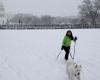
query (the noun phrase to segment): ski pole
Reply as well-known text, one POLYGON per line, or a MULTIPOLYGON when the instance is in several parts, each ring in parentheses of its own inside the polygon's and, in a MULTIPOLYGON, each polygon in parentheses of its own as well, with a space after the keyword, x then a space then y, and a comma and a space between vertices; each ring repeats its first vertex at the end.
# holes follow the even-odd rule
POLYGON ((74 49, 73 60, 75 56, 75 52, 76 44, 76 40, 74 45, 74 49))
POLYGON ((60 55, 62 51, 63 50, 61 50, 57 57, 57 60, 60 55))
POLYGON ((71 52, 69 53, 71 58, 73 59, 71 52))

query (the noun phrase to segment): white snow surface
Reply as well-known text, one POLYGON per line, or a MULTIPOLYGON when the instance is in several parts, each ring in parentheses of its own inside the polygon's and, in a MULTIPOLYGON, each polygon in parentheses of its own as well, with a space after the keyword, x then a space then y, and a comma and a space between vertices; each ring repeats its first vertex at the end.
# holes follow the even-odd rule
MULTIPOLYGON (((60 30, 0 30, 0 80, 68 80, 68 78, 66 72, 66 64, 64 59, 64 55, 65 53, 63 50, 62 52, 58 59, 56 58, 59 53, 60 52, 63 38, 65 35, 67 30, 63 30, 58 29, 60 30)), ((100 80, 100 29, 73 29, 72 31, 74 36, 77 36, 78 38, 76 45, 75 58, 75 62, 82 65, 81 80, 100 80)), ((72 42, 71 48, 71 52, 73 55, 74 51, 74 42, 72 42)))

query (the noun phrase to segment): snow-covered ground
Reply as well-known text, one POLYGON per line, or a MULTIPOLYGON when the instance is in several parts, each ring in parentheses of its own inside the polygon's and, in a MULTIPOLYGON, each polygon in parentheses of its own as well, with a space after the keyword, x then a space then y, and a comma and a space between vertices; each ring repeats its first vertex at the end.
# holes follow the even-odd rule
MULTIPOLYGON (((66 72, 66 68, 64 59, 63 59, 65 52, 64 54, 64 50, 61 54, 57 60, 56 58, 58 54, 59 54, 62 42, 62 40, 67 30, 0 30, 0 80, 68 80, 66 72)), ((89 30, 83 29, 79 30, 75 29, 73 30, 72 31, 74 36, 77 36, 78 38, 76 46, 76 49, 75 62, 82 65, 82 69, 81 80, 100 80, 100 38, 99 33, 100 35, 100 29, 87 29, 89 30)), ((73 41, 71 48, 71 52, 73 55, 74 43, 73 41)))

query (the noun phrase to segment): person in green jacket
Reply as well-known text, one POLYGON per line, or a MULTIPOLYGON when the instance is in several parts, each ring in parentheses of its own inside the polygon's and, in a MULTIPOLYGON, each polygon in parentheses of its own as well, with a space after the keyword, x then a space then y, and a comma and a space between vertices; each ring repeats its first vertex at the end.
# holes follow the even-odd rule
POLYGON ((65 54, 66 52, 65 57, 66 62, 68 59, 69 54, 70 50, 71 42, 72 40, 75 41, 77 40, 77 37, 73 37, 73 35, 71 31, 72 30, 68 30, 65 36, 64 37, 61 49, 62 51, 64 48, 65 54))

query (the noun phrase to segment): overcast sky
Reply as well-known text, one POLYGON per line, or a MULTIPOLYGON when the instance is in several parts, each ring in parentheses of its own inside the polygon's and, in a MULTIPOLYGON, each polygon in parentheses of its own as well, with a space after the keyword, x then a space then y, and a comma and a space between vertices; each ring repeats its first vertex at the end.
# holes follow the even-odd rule
POLYGON ((74 16, 78 14, 78 6, 81 4, 82 0, 0 0, 3 1, 6 11, 6 12, 17 13, 31 13, 35 15, 43 15, 47 14, 45 15, 60 16, 74 16))

